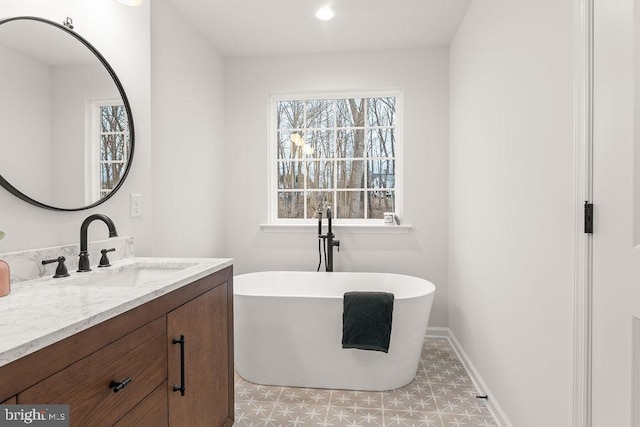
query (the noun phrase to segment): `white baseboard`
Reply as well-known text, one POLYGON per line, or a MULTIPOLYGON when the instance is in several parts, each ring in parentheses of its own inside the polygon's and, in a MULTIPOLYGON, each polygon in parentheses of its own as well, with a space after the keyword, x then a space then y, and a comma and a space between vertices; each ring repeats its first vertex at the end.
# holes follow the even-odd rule
POLYGON ((449 328, 445 327, 428 327, 425 335, 429 337, 441 337, 450 338, 451 334, 452 334, 449 328))
POLYGON ((471 378, 479 394, 479 395, 488 395, 487 406, 500 427, 514 427, 508 418, 505 413, 471 361, 458 340, 449 328, 445 327, 428 327, 426 333, 426 337, 434 337, 447 338, 450 342, 471 378))

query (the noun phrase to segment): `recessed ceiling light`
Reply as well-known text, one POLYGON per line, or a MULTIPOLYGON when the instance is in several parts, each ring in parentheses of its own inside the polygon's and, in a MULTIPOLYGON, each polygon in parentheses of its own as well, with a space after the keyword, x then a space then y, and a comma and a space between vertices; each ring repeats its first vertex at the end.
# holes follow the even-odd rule
POLYGON ((328 7, 323 7, 317 11, 315 16, 320 20, 324 20, 324 21, 333 19, 335 15, 333 11, 328 7))

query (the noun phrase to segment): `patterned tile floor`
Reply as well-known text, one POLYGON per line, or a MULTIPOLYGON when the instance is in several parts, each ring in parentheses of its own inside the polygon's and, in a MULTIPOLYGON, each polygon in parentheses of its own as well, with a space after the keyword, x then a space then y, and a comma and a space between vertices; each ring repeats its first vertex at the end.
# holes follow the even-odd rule
POLYGON ((235 426, 290 426, 294 427, 309 426, 337 427, 398 426, 463 427, 493 427, 497 426, 484 401, 475 397, 478 392, 447 338, 429 338, 425 339, 417 375, 413 382, 399 389, 381 392, 352 391, 266 386, 253 384, 236 375, 235 394, 235 426))

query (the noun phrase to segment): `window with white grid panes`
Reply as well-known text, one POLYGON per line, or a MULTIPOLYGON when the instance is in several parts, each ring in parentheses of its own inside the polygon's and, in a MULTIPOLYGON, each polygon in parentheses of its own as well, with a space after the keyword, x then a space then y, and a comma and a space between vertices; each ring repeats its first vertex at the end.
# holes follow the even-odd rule
POLYGON ((345 223, 361 223, 380 222, 386 212, 395 212, 399 211, 398 102, 399 92, 389 93, 372 93, 346 97, 311 97, 281 96, 272 98, 274 163, 275 171, 272 186, 272 222, 293 223, 316 218, 319 209, 331 208, 334 218, 345 223))

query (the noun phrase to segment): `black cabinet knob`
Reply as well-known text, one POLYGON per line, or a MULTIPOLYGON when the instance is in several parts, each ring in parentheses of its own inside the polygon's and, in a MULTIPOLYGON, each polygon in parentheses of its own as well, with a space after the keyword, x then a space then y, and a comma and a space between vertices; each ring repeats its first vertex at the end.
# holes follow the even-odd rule
POLYGON ((114 380, 113 379, 108 387, 112 388, 114 393, 116 393, 123 389, 132 381, 132 377, 127 377, 127 378, 122 381, 123 382, 118 382, 114 380))

